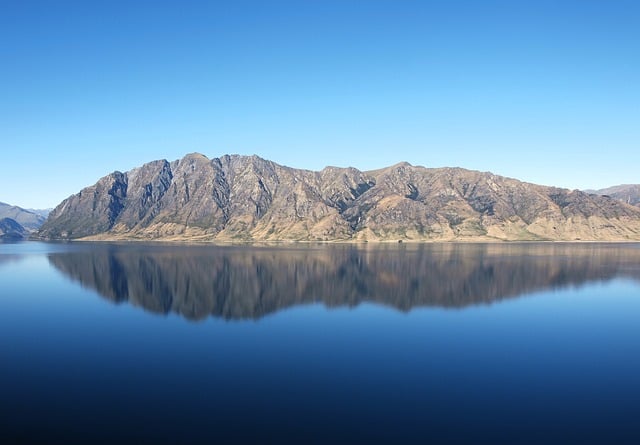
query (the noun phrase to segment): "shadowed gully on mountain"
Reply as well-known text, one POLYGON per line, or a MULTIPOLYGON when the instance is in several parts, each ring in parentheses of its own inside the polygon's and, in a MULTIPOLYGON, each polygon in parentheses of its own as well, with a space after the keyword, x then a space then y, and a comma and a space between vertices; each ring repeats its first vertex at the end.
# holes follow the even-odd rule
POLYGON ((36 236, 41 239, 163 239, 167 240, 276 241, 290 240, 311 241, 351 240, 364 241, 408 240, 640 240, 640 209, 609 197, 526 183, 488 173, 455 168, 426 168, 403 163, 379 170, 363 172, 353 168, 328 167, 318 172, 290 168, 253 156, 226 155, 212 160, 200 154, 190 154, 175 162, 154 161, 125 173, 114 172, 65 200, 51 214, 36 236))

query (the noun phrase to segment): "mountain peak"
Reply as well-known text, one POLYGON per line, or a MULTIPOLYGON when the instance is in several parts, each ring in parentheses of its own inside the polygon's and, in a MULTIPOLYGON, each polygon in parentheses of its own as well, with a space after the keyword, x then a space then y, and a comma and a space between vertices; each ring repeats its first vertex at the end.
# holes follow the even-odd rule
POLYGON ((198 160, 209 161, 209 158, 205 155, 201 153, 197 152, 193 152, 185 155, 182 159, 183 161, 186 160, 198 160))
POLYGON ((320 172, 285 167, 257 156, 227 155, 211 159, 199 153, 191 153, 176 161, 154 161, 125 173, 115 173, 62 202, 50 215, 37 236, 47 239, 139 239, 245 241, 304 241, 496 240, 640 240, 640 210, 610 198, 557 188, 525 183, 493 174, 457 168, 427 168, 402 162, 377 170, 363 172, 355 168, 326 167, 320 172))

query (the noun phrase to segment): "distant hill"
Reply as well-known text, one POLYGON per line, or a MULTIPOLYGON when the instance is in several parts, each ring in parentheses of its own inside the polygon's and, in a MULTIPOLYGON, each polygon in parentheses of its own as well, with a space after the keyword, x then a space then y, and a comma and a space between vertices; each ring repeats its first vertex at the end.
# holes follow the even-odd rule
POLYGON ((578 191, 537 185, 488 173, 455 168, 426 168, 403 163, 373 171, 361 171, 354 168, 327 167, 319 172, 291 168, 254 156, 227 155, 213 159, 194 153, 172 162, 161 160, 151 162, 125 173, 114 172, 65 200, 53 210, 36 236, 43 239, 129 239, 255 241, 305 240, 310 241, 356 240, 360 241, 437 240, 640 240, 640 209, 611 198, 578 191))
POLYGON ((626 184, 624 185, 619 185, 597 190, 590 190, 590 192, 600 195, 606 195, 624 202, 628 204, 640 207, 640 184, 626 184))
POLYGON ((34 213, 41 216, 46 219, 51 211, 53 210, 52 208, 44 209, 34 209, 28 208, 30 209, 24 209, 27 210, 29 212, 34 213))
MULTIPOLYGON (((39 229, 46 219, 46 216, 35 212, 47 212, 45 211, 35 211, 27 210, 17 206, 0 202, 0 220, 9 220, 9 222, 5 222, 7 230, 15 224, 17 224, 23 229, 19 231, 23 235, 20 237, 25 237, 39 229)), ((16 231, 13 231, 12 239, 18 238, 16 231)))
POLYGON ((24 238, 28 233, 24 227, 14 220, 10 218, 2 218, 0 221, 0 240, 6 241, 7 240, 19 240, 24 238))

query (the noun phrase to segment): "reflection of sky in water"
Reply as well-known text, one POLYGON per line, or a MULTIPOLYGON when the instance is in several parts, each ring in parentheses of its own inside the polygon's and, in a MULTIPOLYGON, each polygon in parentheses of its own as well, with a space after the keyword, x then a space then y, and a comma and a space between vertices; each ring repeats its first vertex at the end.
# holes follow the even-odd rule
POLYGON ((0 434, 5 440, 26 431, 26 438, 97 439, 120 442, 148 438, 155 442, 229 440, 327 442, 356 440, 423 443, 430 438, 440 440, 523 442, 632 442, 638 439, 635 423, 640 410, 640 306, 640 285, 634 279, 609 277, 606 281, 586 280, 557 290, 536 289, 523 298, 513 298, 493 304, 470 305, 458 310, 417 306, 408 313, 365 302, 354 308, 289 304, 256 320, 230 323, 214 316, 195 324, 172 312, 161 317, 129 304, 111 305, 90 286, 84 288, 51 265, 45 255, 35 254, 0 265, 0 395, 0 434))

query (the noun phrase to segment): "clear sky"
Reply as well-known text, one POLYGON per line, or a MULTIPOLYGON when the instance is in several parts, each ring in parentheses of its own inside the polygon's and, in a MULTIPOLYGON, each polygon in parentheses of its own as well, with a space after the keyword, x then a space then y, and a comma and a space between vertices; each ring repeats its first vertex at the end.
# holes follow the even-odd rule
POLYGON ((330 165, 373 169, 403 161, 428 167, 457 166, 500 174, 531 182, 573 188, 598 188, 621 183, 640 183, 640 2, 635 0, 475 1, 330 0, 194 2, 130 1, 19 1, 0 1, 0 201, 32 208, 50 207, 114 170, 125 171, 153 159, 175 160, 194 150, 213 158, 227 153, 254 154, 293 167, 317 169, 330 165))

